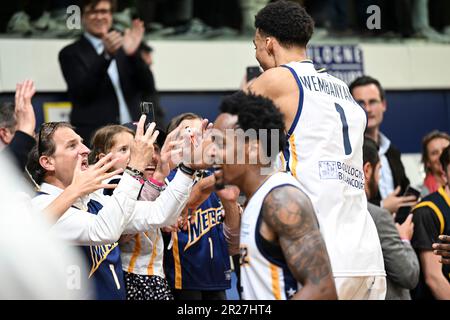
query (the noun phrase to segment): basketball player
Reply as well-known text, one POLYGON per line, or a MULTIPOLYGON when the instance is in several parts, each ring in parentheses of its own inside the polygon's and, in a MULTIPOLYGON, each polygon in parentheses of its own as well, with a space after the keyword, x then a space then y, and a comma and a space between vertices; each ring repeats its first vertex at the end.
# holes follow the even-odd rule
POLYGON ((255 18, 256 33, 254 39, 256 58, 265 72, 250 85, 249 91, 272 99, 283 115, 287 134, 287 145, 280 156, 280 164, 298 180, 303 190, 312 201, 330 257, 338 293, 340 299, 384 299, 386 283, 382 252, 375 225, 367 210, 367 202, 364 192, 364 180, 362 168, 362 153, 363 135, 367 121, 364 110, 354 101, 346 84, 340 80, 324 72, 316 71, 312 62, 307 59, 306 47, 314 31, 314 23, 312 19, 301 6, 292 2, 278 1, 269 4, 258 13, 255 18))
POLYGON ((320 233, 312 205, 306 194, 301 191, 298 181, 289 174, 281 172, 268 173, 274 161, 265 162, 266 159, 274 160, 285 142, 284 126, 281 114, 270 100, 259 96, 239 92, 224 100, 221 109, 222 114, 217 118, 213 137, 217 152, 218 163, 223 163, 223 183, 236 185, 243 191, 247 198, 246 208, 242 215, 240 237, 242 298, 255 300, 291 299, 338 299, 331 271, 331 267, 325 245, 320 233), (241 145, 234 143, 236 137, 238 141, 246 131, 261 129, 276 130, 279 134, 279 138, 272 141, 271 135, 266 142, 262 134, 251 136, 241 145), (235 159, 225 158, 229 155, 235 155, 241 152, 247 159, 245 163, 237 163, 238 155, 235 159), (273 144, 280 146, 271 154, 266 156, 269 148, 273 144), (253 165, 250 159, 258 159, 253 165), (262 174, 262 168, 267 170, 262 174))

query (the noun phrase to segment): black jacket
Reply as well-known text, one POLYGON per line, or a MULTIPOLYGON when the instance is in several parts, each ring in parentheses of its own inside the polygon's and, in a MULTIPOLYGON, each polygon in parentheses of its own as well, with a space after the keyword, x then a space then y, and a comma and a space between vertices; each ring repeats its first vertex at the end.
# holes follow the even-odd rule
POLYGON ((36 141, 33 137, 21 131, 16 131, 11 143, 4 149, 11 154, 16 165, 20 172, 24 172, 26 164, 27 164, 28 156, 30 152, 35 145, 36 141))
MULTIPOLYGON (((119 110, 119 104, 111 81, 107 72, 112 59, 106 59, 103 54, 98 55, 95 49, 83 35, 79 40, 63 48, 59 54, 59 60, 63 75, 67 83, 69 97, 72 103, 71 123, 76 127, 78 133, 88 142, 94 131, 100 127, 109 124, 116 124, 120 123, 119 110)), ((114 57, 117 64, 122 91, 133 120, 137 121, 140 115, 139 105, 142 95, 154 94, 155 88, 153 75, 149 68, 138 55, 128 56, 120 48, 114 57)))
MULTIPOLYGON (((401 154, 399 150, 391 143, 389 148, 386 153, 386 155, 393 177, 394 184, 394 188, 401 185, 401 190, 399 195, 403 195, 410 182, 406 175, 404 167, 401 161, 401 154)), ((377 195, 368 201, 380 207, 381 195, 379 191, 378 191, 377 195)))

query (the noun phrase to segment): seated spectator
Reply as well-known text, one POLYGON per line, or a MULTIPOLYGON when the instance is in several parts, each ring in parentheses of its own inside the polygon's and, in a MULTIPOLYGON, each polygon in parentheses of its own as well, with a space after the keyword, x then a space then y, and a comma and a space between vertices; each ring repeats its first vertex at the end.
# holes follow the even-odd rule
MULTIPOLYGON (((67 204, 67 209, 62 216, 52 227, 53 233, 60 239, 81 246, 89 264, 89 276, 95 284, 97 299, 125 299, 125 289, 118 241, 122 233, 133 234, 146 231, 151 227, 169 225, 175 222, 179 213, 179 208, 186 203, 192 184, 195 173, 194 164, 181 164, 182 168, 164 192, 154 201, 136 201, 143 184, 143 172, 147 163, 153 152, 153 146, 157 133, 153 133, 154 124, 144 133, 145 115, 139 123, 128 166, 115 191, 112 196, 104 196, 93 193, 67 204)), ((50 123, 45 125, 39 136, 38 146, 29 161, 28 168, 36 182, 41 185, 40 192, 33 200, 33 204, 40 209, 45 208, 71 184, 75 167, 79 166, 82 171, 88 169, 88 155, 90 151, 68 123, 50 123)))
MULTIPOLYGON (((411 300, 409 290, 414 289, 418 283, 419 275, 419 263, 416 255, 410 243, 413 233, 412 214, 407 218, 403 224, 395 224, 392 215, 386 210, 385 210, 368 202, 368 209, 375 223, 381 243, 387 277, 387 285, 386 300, 411 300)), ((372 194, 377 192, 378 187, 380 164, 377 144, 371 139, 366 137, 364 140, 363 151, 363 165, 365 177, 365 189, 367 197, 370 198, 372 194)))
POLYGON ((445 185, 445 175, 440 163, 439 158, 442 154, 442 150, 446 148, 450 143, 450 137, 446 132, 433 131, 425 136, 422 141, 422 162, 424 165, 424 169, 426 174, 421 192, 422 196, 424 196, 437 191, 440 187, 445 185))
POLYGON ((419 258, 421 269, 421 273, 418 286, 411 292, 413 299, 427 299, 450 300, 450 267, 447 265, 441 265, 439 256, 433 255, 433 243, 438 242, 440 234, 450 235, 450 190, 448 184, 450 177, 450 145, 442 151, 440 158, 440 162, 444 171, 447 183, 435 192, 422 199, 422 201, 413 209, 414 233, 412 240, 412 244, 416 251, 419 258))
POLYGON ((34 111, 31 100, 35 93, 35 87, 33 81, 27 80, 21 83, 18 83, 16 87, 15 104, 5 103, 0 106, 0 149, 5 149, 9 151, 14 158, 16 164, 20 171, 24 170, 26 165, 29 153, 35 144, 34 133, 36 123, 34 111))

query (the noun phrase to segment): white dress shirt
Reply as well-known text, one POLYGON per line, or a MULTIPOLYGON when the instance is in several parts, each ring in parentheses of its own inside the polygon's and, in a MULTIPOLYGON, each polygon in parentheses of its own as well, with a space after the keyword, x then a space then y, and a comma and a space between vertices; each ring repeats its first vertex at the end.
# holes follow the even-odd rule
MULTIPOLYGON (((111 80, 119 105, 120 123, 122 124, 127 123, 132 121, 132 119, 121 88, 119 74, 116 61, 117 60, 113 59, 112 60, 108 69, 108 74, 111 80)), ((92 35, 85 31, 84 35, 87 39, 92 45, 96 51, 99 56, 104 50, 104 45, 102 40, 92 35)))
MULTIPOLYGON (((52 232, 60 239, 71 242, 77 245, 93 245, 110 244, 118 241, 122 233, 134 234, 140 232, 145 232, 153 226, 165 226, 174 224, 179 214, 186 204, 193 184, 193 179, 180 171, 168 186, 155 201, 137 201, 142 184, 125 172, 112 196, 105 196, 100 193, 96 192, 77 200, 72 207, 65 212, 51 228, 52 232), (90 200, 95 200, 104 206, 97 215, 86 212, 87 204, 90 200)), ((41 187, 42 194, 35 197, 32 201, 34 206, 40 210, 45 209, 63 190, 45 182, 41 187)))
POLYGON ((381 164, 379 187, 380 194, 382 199, 385 199, 388 195, 394 191, 395 187, 392 173, 386 154, 390 146, 391 142, 385 135, 380 132, 379 137, 380 135, 379 146, 379 153, 381 164))

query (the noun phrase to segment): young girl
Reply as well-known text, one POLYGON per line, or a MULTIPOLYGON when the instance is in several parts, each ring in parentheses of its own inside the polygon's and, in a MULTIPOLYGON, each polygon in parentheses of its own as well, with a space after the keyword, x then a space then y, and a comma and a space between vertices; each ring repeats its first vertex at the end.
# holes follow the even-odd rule
MULTIPOLYGON (((125 280, 127 300, 172 300, 173 296, 167 283, 163 269, 163 242, 160 229, 155 227, 146 232, 133 235, 122 236, 120 241, 121 257, 125 280)), ((121 168, 126 169, 130 156, 130 149, 134 139, 134 132, 137 127, 133 124, 127 124, 127 127, 118 125, 112 125, 101 128, 94 135, 91 143, 92 151, 89 157, 91 163, 96 162, 111 151, 113 159, 119 159, 114 169, 121 168)), ((163 161, 161 161, 161 151, 164 141, 164 134, 161 130, 154 148, 154 152, 144 172, 145 183, 140 195, 139 200, 153 201, 158 197, 164 186, 164 180, 169 172, 166 161, 169 152, 168 147, 163 150, 164 154, 163 161)), ((120 176, 115 176, 108 183, 116 183, 120 180, 120 176)), ((111 190, 103 189, 104 194, 112 194, 111 190)))

